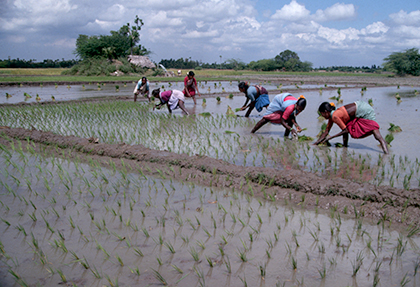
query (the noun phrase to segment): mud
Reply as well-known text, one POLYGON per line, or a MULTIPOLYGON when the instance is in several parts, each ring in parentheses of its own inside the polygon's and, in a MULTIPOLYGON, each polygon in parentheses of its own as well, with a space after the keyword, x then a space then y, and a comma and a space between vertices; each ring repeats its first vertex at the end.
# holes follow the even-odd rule
POLYGON ((109 166, 111 159, 116 166, 122 167, 121 159, 135 171, 150 175, 170 177, 179 180, 189 181, 202 185, 227 189, 249 194, 269 200, 283 201, 311 209, 333 209, 350 216, 358 217, 362 216, 375 219, 406 224, 420 224, 420 202, 419 189, 407 190, 389 187, 377 186, 366 183, 359 183, 339 178, 333 180, 322 178, 312 173, 298 170, 285 170, 279 171, 272 168, 238 166, 219 160, 203 156, 193 156, 149 149, 140 145, 114 144, 95 143, 96 139, 88 139, 71 136, 62 136, 48 132, 18 128, 1 127, 0 133, 4 136, 0 138, 0 143, 7 145, 16 140, 26 141, 30 140, 36 144, 39 151, 44 150, 59 156, 65 152, 66 156, 75 157, 90 158, 97 161, 105 166, 109 166), (9 142, 4 135, 10 138, 9 142))
MULTIPOLYGON (((298 170, 285 170, 279 171, 272 168, 238 166, 219 160, 203 156, 193 156, 149 149, 141 145, 113 144, 95 143, 95 139, 88 139, 71 136, 62 136, 49 132, 1 127, 0 133, 9 137, 13 140, 30 140, 34 142, 40 151, 50 145, 49 152, 61 155, 63 149, 71 151, 69 156, 78 157, 90 157, 105 165, 109 165, 110 160, 114 161, 116 166, 121 166, 121 158, 135 170, 140 166, 145 174, 154 175, 160 175, 159 171, 163 171, 165 175, 174 179, 187 180, 201 185, 219 187, 246 193, 271 200, 282 201, 302 206, 309 209, 332 209, 356 217, 363 216, 378 220, 383 220, 402 223, 407 225, 420 223, 420 189, 407 190, 385 186, 377 186, 366 183, 360 183, 340 178, 324 179, 312 173, 298 170)), ((276 75, 262 75, 258 76, 238 77, 238 80, 257 80, 312 84, 338 84, 364 86, 418 85, 419 77, 367 77, 363 76, 327 77, 276 75)), ((132 100, 132 97, 121 96, 110 99, 82 99, 74 102, 120 100, 132 100)), ((16 105, 47 104, 62 104, 62 102, 45 102, 41 103, 21 103, 16 105)), ((2 137, 0 143, 7 145, 11 143, 2 137)), ((230 93, 221 93, 217 96, 227 95, 230 93)))

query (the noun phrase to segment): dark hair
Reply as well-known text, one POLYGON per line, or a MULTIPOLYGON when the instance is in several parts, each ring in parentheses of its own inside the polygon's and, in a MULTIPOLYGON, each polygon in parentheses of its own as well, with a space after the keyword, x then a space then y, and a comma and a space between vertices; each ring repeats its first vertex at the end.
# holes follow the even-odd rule
POLYGON ((335 106, 336 105, 331 105, 331 103, 325 102, 323 102, 319 107, 318 111, 321 113, 325 112, 327 112, 325 111, 330 112, 336 109, 335 106))
POLYGON ((248 86, 247 82, 241 82, 238 84, 238 88, 240 89, 244 89, 242 88, 247 89, 248 89, 249 85, 248 86))
POLYGON ((142 77, 141 81, 142 80, 147 80, 147 78, 146 77, 142 77))
POLYGON ((298 104, 296 105, 302 108, 302 110, 305 109, 307 102, 305 98, 299 98, 296 104, 298 104))
POLYGON ((189 71, 188 74, 188 76, 193 76, 196 74, 192 71, 189 71))
POLYGON ((159 94, 160 92, 160 88, 156 88, 158 89, 154 89, 152 92, 152 96, 156 98, 159 94))

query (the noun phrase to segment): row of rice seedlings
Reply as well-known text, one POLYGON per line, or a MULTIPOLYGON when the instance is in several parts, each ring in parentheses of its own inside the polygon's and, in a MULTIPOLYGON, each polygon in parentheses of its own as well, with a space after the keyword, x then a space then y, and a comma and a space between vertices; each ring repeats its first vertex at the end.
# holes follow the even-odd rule
MULTIPOLYGON (((281 168, 284 164, 303 169, 322 174, 340 175, 344 177, 380 184, 388 184, 392 186, 415 187, 419 185, 418 175, 419 165, 412 162, 409 169, 403 165, 390 161, 392 171, 387 163, 384 170, 378 174, 377 169, 372 163, 358 165, 358 161, 352 159, 353 155, 349 155, 351 164, 344 162, 342 154, 339 159, 335 150, 334 158, 327 154, 323 159, 317 154, 319 149, 310 148, 308 144, 301 145, 296 143, 285 145, 286 141, 270 139, 263 139, 268 144, 257 142, 262 138, 245 135, 232 134, 227 132, 240 126, 244 127, 251 126, 253 122, 219 115, 207 118, 197 117, 172 117, 167 114, 150 113, 148 105, 133 106, 125 102, 114 103, 99 103, 67 104, 40 107, 32 106, 23 108, 9 107, 2 110, 4 125, 46 130, 65 135, 74 135, 87 138, 94 136, 99 138, 101 142, 114 143, 142 144, 152 148, 157 147, 178 153, 197 154, 223 159, 232 163, 250 166, 277 166, 281 168), (147 129, 137 122, 148 122, 147 129), (268 155, 271 150, 277 155, 268 155), (86 122, 92 123, 86 126, 86 122)), ((328 154, 332 151, 327 149, 328 154)))
MULTIPOLYGON (((197 280, 202 280, 201 270, 223 265, 228 273, 241 270, 238 261, 257 274, 263 274, 266 281, 274 280, 278 273, 274 271, 284 257, 290 254, 290 270, 303 271, 302 261, 309 257, 335 253, 337 248, 346 253, 366 245, 370 251, 373 241, 358 238, 369 237, 375 227, 365 226, 360 220, 352 227, 343 227, 340 219, 334 215, 334 233, 324 224, 330 221, 304 213, 297 217, 294 211, 271 205, 268 213, 263 204, 244 195, 234 196, 234 192, 226 198, 218 191, 204 189, 198 194, 193 187, 184 188, 185 206, 179 203, 180 192, 170 192, 172 182, 153 179, 141 180, 131 176, 128 170, 105 170, 92 160, 89 164, 67 163, 55 158, 39 158, 39 168, 30 160, 23 160, 30 155, 12 153, 12 158, 8 153, 2 152, 2 158, 10 164, 5 166, 9 174, 16 174, 17 181, 2 176, 2 182, 16 188, 21 178, 18 165, 27 162, 23 175, 30 176, 31 189, 19 184, 19 194, 27 193, 29 199, 12 202, 4 199, 2 209, 7 214, 2 218, 12 225, 22 227, 27 231, 18 233, 18 238, 26 238, 31 231, 32 240, 30 248, 38 252, 38 261, 62 262, 53 250, 61 250, 61 254, 73 254, 72 262, 84 269, 92 269, 88 280, 103 280, 109 284, 124 280, 124 275, 109 274, 109 266, 118 266, 130 274, 137 273, 140 277, 153 267, 167 283, 177 280, 189 280, 180 276, 174 279, 168 273, 175 261, 180 271, 196 267, 197 280), (15 215, 20 210, 45 219, 42 225, 28 226, 33 219, 15 215), (292 252, 275 249, 276 242, 290 241, 290 231, 294 245, 292 252), (318 245, 303 244, 308 240, 313 240, 313 236, 306 229, 312 225, 317 226, 318 245), (55 177, 49 191, 42 179, 56 173, 61 174, 55 177), (73 202, 72 208, 55 208, 62 198, 73 202), (156 238, 157 246, 167 247, 157 249, 144 247, 150 237, 156 238), (57 194, 53 191, 67 190, 63 183, 73 181, 73 187, 64 194, 57 194), (89 250, 98 250, 104 262, 96 261, 89 250), (347 231, 348 242, 339 239, 341 230, 347 231), (53 232, 47 233, 47 240, 40 236, 48 225, 53 232), (279 230, 274 237, 267 236, 266 230, 279 230), (329 234, 337 239, 330 246, 327 239, 329 234), (262 268, 254 269, 252 262, 262 262, 262 268), (192 257, 191 263, 182 261, 186 254, 192 257), (266 252, 261 255, 259 251, 263 245, 267 246, 266 252), (155 268, 147 257, 156 258, 155 268), (135 252, 117 252, 121 247, 135 252), (200 247, 200 251, 190 245, 193 241, 200 247), (18 208, 5 208, 9 204, 17 204, 18 208), (66 224, 69 229, 62 230, 57 227, 66 224), (80 250, 79 243, 81 238, 85 244, 80 250), (180 221, 193 223, 189 225, 180 225, 180 221), (200 261, 200 258, 215 258, 208 261, 200 261), (141 220, 134 220, 136 213, 140 215, 141 220), (102 271, 88 267, 93 264, 102 271), (76 254, 85 254, 83 260, 76 254), (79 233, 70 232, 77 227, 79 233), (37 190, 38 195, 33 195, 33 190, 37 190), (232 262, 227 258, 238 258, 232 262), (93 192, 84 192, 87 188, 93 192), (91 224, 85 224, 87 218, 91 224), (221 238, 223 245, 218 245, 221 238), (223 246, 219 251, 216 246, 223 246), (144 258, 140 263, 137 258, 144 258), (66 173, 65 169, 73 171, 66 173), (69 165, 64 169, 63 164, 69 165), (229 217, 227 213, 235 215, 229 217), (282 216, 285 223, 281 223, 282 216)), ((385 246, 375 251, 376 257, 384 257, 392 252, 401 257, 402 262, 411 261, 404 258, 404 237, 396 238, 381 231, 380 241, 394 242, 395 249, 385 246)), ((369 272, 362 266, 370 266, 366 254, 355 259, 353 273, 347 276, 358 276, 360 272, 369 272)), ((64 265, 57 264, 53 276, 64 282, 73 276, 71 270, 64 265)), ((318 271, 317 263, 313 263, 315 272, 305 271, 304 278, 312 278, 318 271)), ((344 270, 349 264, 348 260, 334 258, 337 266, 343 265, 344 270)), ((321 273, 328 281, 328 272, 321 273)), ((205 280, 209 282, 216 279, 211 277, 205 280)), ((391 266, 399 270, 399 265, 391 266)))

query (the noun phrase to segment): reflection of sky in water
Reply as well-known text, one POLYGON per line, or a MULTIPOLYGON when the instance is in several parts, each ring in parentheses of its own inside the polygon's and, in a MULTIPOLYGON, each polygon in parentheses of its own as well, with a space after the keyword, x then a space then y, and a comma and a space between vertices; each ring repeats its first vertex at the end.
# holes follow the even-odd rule
MULTIPOLYGON (((13 269, 30 285, 42 282, 42 286, 57 286, 61 280, 56 270, 62 271, 69 281, 80 282, 87 286, 106 285, 106 276, 124 286, 158 285, 150 268, 158 270, 171 286, 199 286, 197 274, 204 273, 206 286, 244 286, 239 278, 246 279, 248 286, 273 286, 287 282, 294 285, 305 282, 311 286, 370 286, 374 279, 376 267, 380 267, 378 272, 381 285, 397 286, 406 274, 408 279, 414 280, 413 271, 419 259, 419 236, 408 237, 399 233, 396 224, 378 224, 362 217, 357 219, 330 211, 305 211, 304 204, 297 206, 286 205, 281 193, 277 202, 257 199, 233 190, 203 187, 187 182, 144 176, 119 169, 105 168, 93 161, 89 164, 51 157, 35 156, 11 151, 10 155, 0 150, 2 205, 2 220, 11 223, 10 227, 5 224, 0 225, 2 247, 13 260, 13 269), (363 261, 356 277, 352 276, 357 257, 363 261), (25 200, 20 200, 6 190, 7 186, 25 200), (48 258, 48 264, 40 265, 41 254, 48 258), (83 259, 91 266, 86 271, 80 263, 83 259), (97 279, 93 273, 96 269, 105 278, 97 279), (232 273, 227 272, 226 261, 229 260, 232 273), (193 259, 192 252, 197 251, 198 261, 193 259), (326 272, 324 280, 320 275, 324 267, 326 272), (241 261, 240 253, 245 255, 247 261, 241 261), (182 270, 183 274, 176 272, 174 266, 182 270), (266 273, 261 279, 261 266, 266 273), (139 276, 132 271, 139 267, 139 276), (211 268, 207 259, 215 264, 211 268), (293 271, 293 259, 297 269, 293 271), (122 259, 123 267, 116 258, 122 259), (139 256, 136 250, 144 255, 139 256)), ((8 287, 14 283, 11 275, 4 278, 8 287)))
MULTIPOLYGON (((56 86, 51 85, 45 86, 28 86, 18 87, 14 86, 8 87, 0 87, 0 103, 10 103, 10 104, 22 102, 36 102, 36 95, 39 94, 41 101, 51 101, 53 95, 56 101, 64 101, 84 98, 103 97, 128 96, 133 96, 133 91, 136 83, 130 82, 125 85, 123 84, 109 84, 100 85, 100 91, 97 84, 76 85, 63 86, 63 85, 56 86), (32 97, 25 100, 24 93, 27 93, 32 97), (7 99, 6 94, 7 93, 12 96, 7 99), (117 92, 116 86, 120 87, 117 92)), ((212 94, 226 92, 238 92, 238 81, 198 81, 200 94, 212 94)), ((150 85, 150 90, 158 88, 165 90, 174 89, 183 90, 183 82, 152 82, 150 85)), ((268 82, 250 82, 251 85, 262 85, 268 90, 282 89, 293 90, 297 89, 296 85, 289 85, 285 86, 268 82)), ((325 87, 322 85, 311 85, 297 84, 299 88, 314 88, 325 87)), ((330 85, 331 88, 336 85, 330 85)))
MULTIPOLYGON (((260 120, 265 110, 259 113, 254 109, 249 119, 241 118, 232 122, 236 123, 246 121, 240 124, 227 126, 222 129, 211 125, 207 127, 211 133, 210 144, 195 138, 199 135, 189 135, 189 131, 184 131, 179 135, 188 136, 195 140, 182 142, 180 146, 178 136, 174 136, 172 143, 164 140, 155 147, 181 153, 186 152, 187 147, 189 154, 204 154, 214 157, 221 158, 242 166, 246 155, 246 165, 267 166, 273 165, 269 156, 264 157, 257 145, 259 137, 277 140, 283 138, 284 128, 279 125, 267 124, 254 135, 250 135, 250 131, 257 121, 260 120), (234 134, 227 135, 225 130, 234 131, 234 134), (241 151, 236 153, 240 141, 241 151), (207 148, 208 152, 204 152, 203 148, 207 148), (241 140, 236 140, 239 135, 241 140)), ((372 100, 380 130, 383 137, 387 136, 390 123, 400 126, 404 132, 394 134, 394 139, 391 144, 389 160, 394 155, 396 162, 400 162, 400 157, 409 159, 413 165, 420 156, 420 150, 416 147, 420 139, 420 133, 416 126, 416 121, 419 117, 420 97, 413 94, 416 89, 420 91, 420 87, 403 87, 399 89, 395 87, 388 87, 368 88, 362 96, 359 88, 341 88, 341 96, 344 105, 357 100, 372 100), (398 92, 402 101, 398 104, 395 96, 398 92)), ((349 149, 319 147, 315 147, 308 152, 308 166, 313 166, 315 156, 314 152, 318 151, 321 158, 326 161, 328 156, 347 158, 349 154, 364 157, 368 156, 371 163, 375 164, 382 151, 377 141, 372 136, 364 139, 349 139, 349 149)), ((317 110, 320 104, 325 101, 335 101, 328 98, 337 96, 337 90, 324 90, 320 95, 318 90, 312 91, 305 91, 297 90, 295 86, 293 90, 282 90, 290 92, 297 97, 303 93, 308 103, 306 109, 296 118, 301 127, 308 129, 301 133, 315 139, 324 120, 318 120, 317 110)), ((192 114, 199 114, 205 112, 211 113, 213 117, 225 115, 229 105, 233 110, 242 106, 246 99, 243 94, 230 99, 223 97, 219 104, 213 96, 206 99, 206 106, 202 105, 202 98, 197 96, 197 105, 194 105, 192 99, 186 99, 186 107, 192 114)), ((77 92, 77 86, 69 88, 58 86, 57 91, 73 92, 79 96, 84 93, 91 94, 96 92, 93 85, 77 92)), ((396 186, 401 186, 404 175, 411 173, 409 168, 397 171, 402 173, 396 186)), ((417 187, 419 183, 417 172, 411 179, 413 187, 417 187)), ((113 85, 107 85, 102 88, 115 94, 113 85)), ((330 134, 334 135, 341 130, 334 124, 330 134)), ((331 140, 331 144, 342 143, 342 137, 331 140)), ((40 90, 49 89, 56 90, 55 87, 35 87, 40 90)), ((160 109, 153 112, 167 114, 167 109, 160 109)), ((98 129, 111 129, 111 127, 101 124, 98 129)), ((138 144, 138 140, 132 143, 128 138, 123 141, 132 144, 138 144)), ((132 92, 132 88, 125 87, 127 95, 132 92)), ((200 115, 199 119, 205 121, 212 121, 212 117, 203 119, 200 115)), ((305 154, 298 160, 303 166, 305 154)), ((137 135, 130 130, 126 130, 129 136, 137 135)), ((180 109, 174 111, 174 115, 181 115, 180 109)), ((241 116, 245 115, 245 111, 235 113, 241 116)), ((232 82, 232 89, 236 89, 236 82, 232 82)), ((219 82, 207 82, 209 86, 213 85, 219 82)), ((230 82, 221 82, 227 85, 225 89, 230 86, 230 82)), ((269 92, 270 99, 274 98, 274 94, 269 92)), ((382 184, 388 184, 388 180, 384 180, 382 184)), ((393 176, 387 173, 386 178, 393 176)), ((305 148, 301 147, 299 154, 305 148)), ((124 131, 124 124, 120 130, 124 131)), ((177 87, 173 83, 172 88, 177 87)), ((143 103, 135 103, 139 106, 143 103)), ((206 131, 202 130, 204 136, 206 131)), ((273 164, 277 168, 278 164, 273 164)))

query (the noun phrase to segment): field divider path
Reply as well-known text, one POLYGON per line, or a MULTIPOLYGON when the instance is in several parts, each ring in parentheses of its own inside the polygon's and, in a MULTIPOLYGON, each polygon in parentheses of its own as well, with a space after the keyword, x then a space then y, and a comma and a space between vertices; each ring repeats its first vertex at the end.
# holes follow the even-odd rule
POLYGON ((149 174, 155 176, 166 176, 179 180, 193 182, 201 185, 224 189, 228 192, 238 192, 264 198, 273 201, 282 201, 286 204, 292 203, 310 209, 333 209, 343 214, 358 217, 363 216, 378 220, 382 220, 418 225, 420 221, 420 189, 405 190, 388 186, 377 186, 367 183, 361 183, 339 178, 333 180, 322 178, 314 173, 298 170, 277 170, 273 168, 239 166, 206 156, 178 154, 167 151, 153 150, 140 145, 114 144, 99 143, 93 138, 88 139, 74 136, 64 136, 34 129, 30 130, 21 128, 0 127, 0 143, 10 147, 10 141, 30 141, 36 144, 40 150, 50 146, 49 151, 62 156, 61 149, 69 150, 68 154, 75 157, 90 157, 109 167, 109 160, 114 161, 116 165, 121 167, 121 160, 132 167, 132 172, 149 174))

